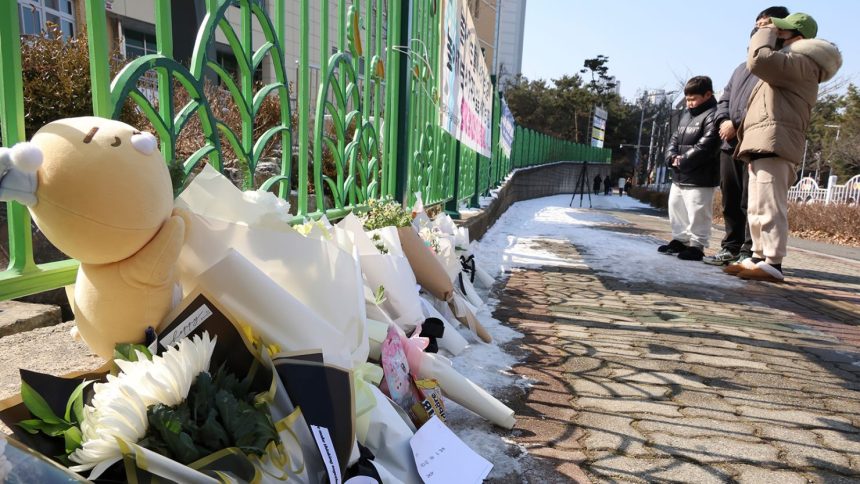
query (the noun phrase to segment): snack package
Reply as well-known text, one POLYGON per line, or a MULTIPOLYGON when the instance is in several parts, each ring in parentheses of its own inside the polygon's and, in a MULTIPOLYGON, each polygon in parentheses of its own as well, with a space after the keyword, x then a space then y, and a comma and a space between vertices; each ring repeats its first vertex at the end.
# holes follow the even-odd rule
POLYGON ((422 379, 414 381, 421 399, 421 401, 413 406, 412 411, 419 419, 422 424, 434 416, 437 416, 443 423, 446 422, 446 415, 442 395, 442 391, 438 383, 435 379, 422 379))

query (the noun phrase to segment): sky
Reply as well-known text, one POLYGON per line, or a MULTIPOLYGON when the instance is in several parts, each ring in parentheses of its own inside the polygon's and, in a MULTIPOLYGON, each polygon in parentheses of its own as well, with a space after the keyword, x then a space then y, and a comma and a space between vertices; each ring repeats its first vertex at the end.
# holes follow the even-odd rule
POLYGON ((715 90, 722 90, 737 65, 745 59, 746 48, 756 15, 765 8, 776 5, 786 6, 792 12, 804 12, 813 16, 819 25, 818 37, 836 43, 843 55, 844 63, 837 76, 860 85, 860 0, 788 0, 778 3, 768 0, 724 0, 720 2, 705 2, 674 0, 527 0, 522 71, 527 79, 551 79, 579 72, 584 60, 601 54, 609 57, 609 73, 621 81, 621 95, 628 100, 637 98, 637 91, 659 89, 674 90, 693 75, 707 75, 712 78, 715 90))

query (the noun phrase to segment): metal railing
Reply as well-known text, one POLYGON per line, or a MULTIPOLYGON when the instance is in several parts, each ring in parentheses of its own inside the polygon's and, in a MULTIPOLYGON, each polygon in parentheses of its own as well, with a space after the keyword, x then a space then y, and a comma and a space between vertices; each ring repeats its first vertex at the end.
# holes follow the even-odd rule
POLYGON ((831 176, 828 181, 828 186, 824 188, 819 187, 816 181, 810 177, 804 177, 799 182, 789 189, 788 194, 789 201, 805 203, 815 202, 828 204, 831 203, 839 203, 857 205, 860 201, 860 175, 856 175, 842 185, 836 184, 836 176, 831 176))
MULTIPOLYGON (((478 155, 440 127, 438 97, 435 93, 441 51, 438 0, 320 0, 319 44, 311 46, 311 0, 299 0, 299 39, 286 39, 286 0, 269 0, 265 6, 256 0, 207 0, 189 67, 174 60, 171 0, 154 0, 158 52, 131 60, 112 80, 110 75, 105 0, 86 0, 85 13, 89 49, 93 115, 116 119, 129 98, 153 125, 175 186, 181 188, 205 162, 223 172, 228 159, 241 171, 242 188, 273 190, 282 198, 297 197, 293 209, 297 218, 338 217, 375 199, 390 197, 411 204, 414 192, 421 191, 426 205, 445 203, 452 210, 497 186, 512 169, 559 160, 609 162, 610 151, 558 140, 517 126, 510 157, 499 148, 499 93, 493 94, 492 156, 478 155), (241 119, 241 127, 231 126, 210 105, 204 91, 205 77, 218 76, 221 90, 231 97, 241 119), (280 172, 258 183, 254 179, 266 146, 271 143, 296 148, 280 150, 280 172), (218 33, 225 37, 238 66, 235 77, 209 56, 218 33), (254 131, 255 118, 268 96, 277 97, 279 119, 261 134, 254 131), (199 147, 190 154, 178 154, 177 141, 193 117, 199 120, 199 147), (287 41, 300 43, 297 69, 285 65, 284 45, 287 41), (263 61, 268 62, 272 80, 260 86, 254 83, 254 73, 263 61), (337 39, 328 39, 330 13, 337 19, 337 39), (187 100, 179 106, 173 94, 178 87, 188 92, 187 100), (225 14, 237 6, 239 23, 232 25, 225 14), (319 60, 310 61, 312 48, 321 54, 319 60)), ((35 264, 30 217, 25 207, 11 201, 7 204, 9 267, 0 274, 0 301, 60 287, 73 283, 78 263, 72 260, 35 264)), ((0 119, 0 134, 5 147, 24 140, 24 107, 17 1, 0 2, 0 119)))

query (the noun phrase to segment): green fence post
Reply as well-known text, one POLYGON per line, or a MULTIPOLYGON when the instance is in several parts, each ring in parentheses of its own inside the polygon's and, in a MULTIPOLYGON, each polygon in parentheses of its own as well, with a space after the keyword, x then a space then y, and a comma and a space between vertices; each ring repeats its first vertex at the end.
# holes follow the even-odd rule
POLYGON ((85 2, 86 8, 86 16, 88 35, 88 46, 90 58, 91 89, 93 104, 93 115, 110 119, 113 109, 110 98, 110 79, 108 41, 106 25, 105 0, 89 0, 85 2))
MULTIPOLYGON (((390 68, 395 72, 396 88, 389 99, 395 103, 389 104, 388 109, 394 111, 394 117, 391 121, 392 131, 392 148, 389 155, 393 158, 389 161, 394 188, 393 192, 394 199, 405 205, 408 200, 407 186, 409 175, 409 121, 410 111, 409 107, 410 79, 410 72, 409 63, 404 61, 400 52, 389 49, 390 68)), ((399 5, 391 17, 390 22, 396 29, 388 31, 395 37, 397 46, 408 46, 411 35, 411 4, 410 0, 394 0, 390 3, 399 5)))
MULTIPOLYGON (((3 109, 0 130, 4 146, 10 147, 17 143, 25 140, 22 70, 20 47, 20 32, 18 22, 18 2, 7 1, 2 3, 0 14, 0 60, 0 92, 3 96, 0 105, 3 109)), ((25 207, 15 202, 7 202, 9 241, 9 263, 8 270, 19 274, 37 269, 32 256, 32 238, 29 213, 25 207)))
MULTIPOLYGON (((36 265, 33 256, 32 236, 30 215, 26 207, 16 202, 7 202, 7 218, 9 249, 9 264, 6 270, 0 273, 0 300, 6 300, 69 284, 74 281, 78 264, 73 259, 36 265)), ((4 146, 8 147, 25 140, 22 68, 20 47, 21 43, 18 8, 18 2, 3 0, 0 4, 0 96, 0 134, 4 146)))
POLYGON ((462 146, 460 140, 454 140, 456 148, 455 152, 455 156, 452 164, 453 168, 454 186, 454 196, 445 203, 445 212, 450 215, 454 219, 460 219, 458 194, 459 192, 459 169, 461 161, 461 156, 462 146))

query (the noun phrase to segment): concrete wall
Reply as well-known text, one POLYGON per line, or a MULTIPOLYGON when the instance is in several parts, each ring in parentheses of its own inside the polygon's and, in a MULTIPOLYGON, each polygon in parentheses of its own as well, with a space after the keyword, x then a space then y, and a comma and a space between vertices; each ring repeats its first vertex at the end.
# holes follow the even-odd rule
MULTIPOLYGON (((561 162, 548 165, 522 169, 518 170, 498 193, 498 197, 481 213, 462 221, 461 225, 468 228, 471 240, 479 240, 486 232, 511 205, 518 201, 543 197, 560 194, 573 194, 579 176, 582 170, 583 164, 578 162, 561 162)), ((592 186, 592 181, 595 175, 600 174, 602 178, 609 174, 610 165, 595 165, 589 164, 587 170, 586 188, 590 191, 592 186)), ((573 206, 579 206, 579 194, 577 196, 573 206)), ((587 206, 588 200, 586 193, 583 206, 587 206)))

